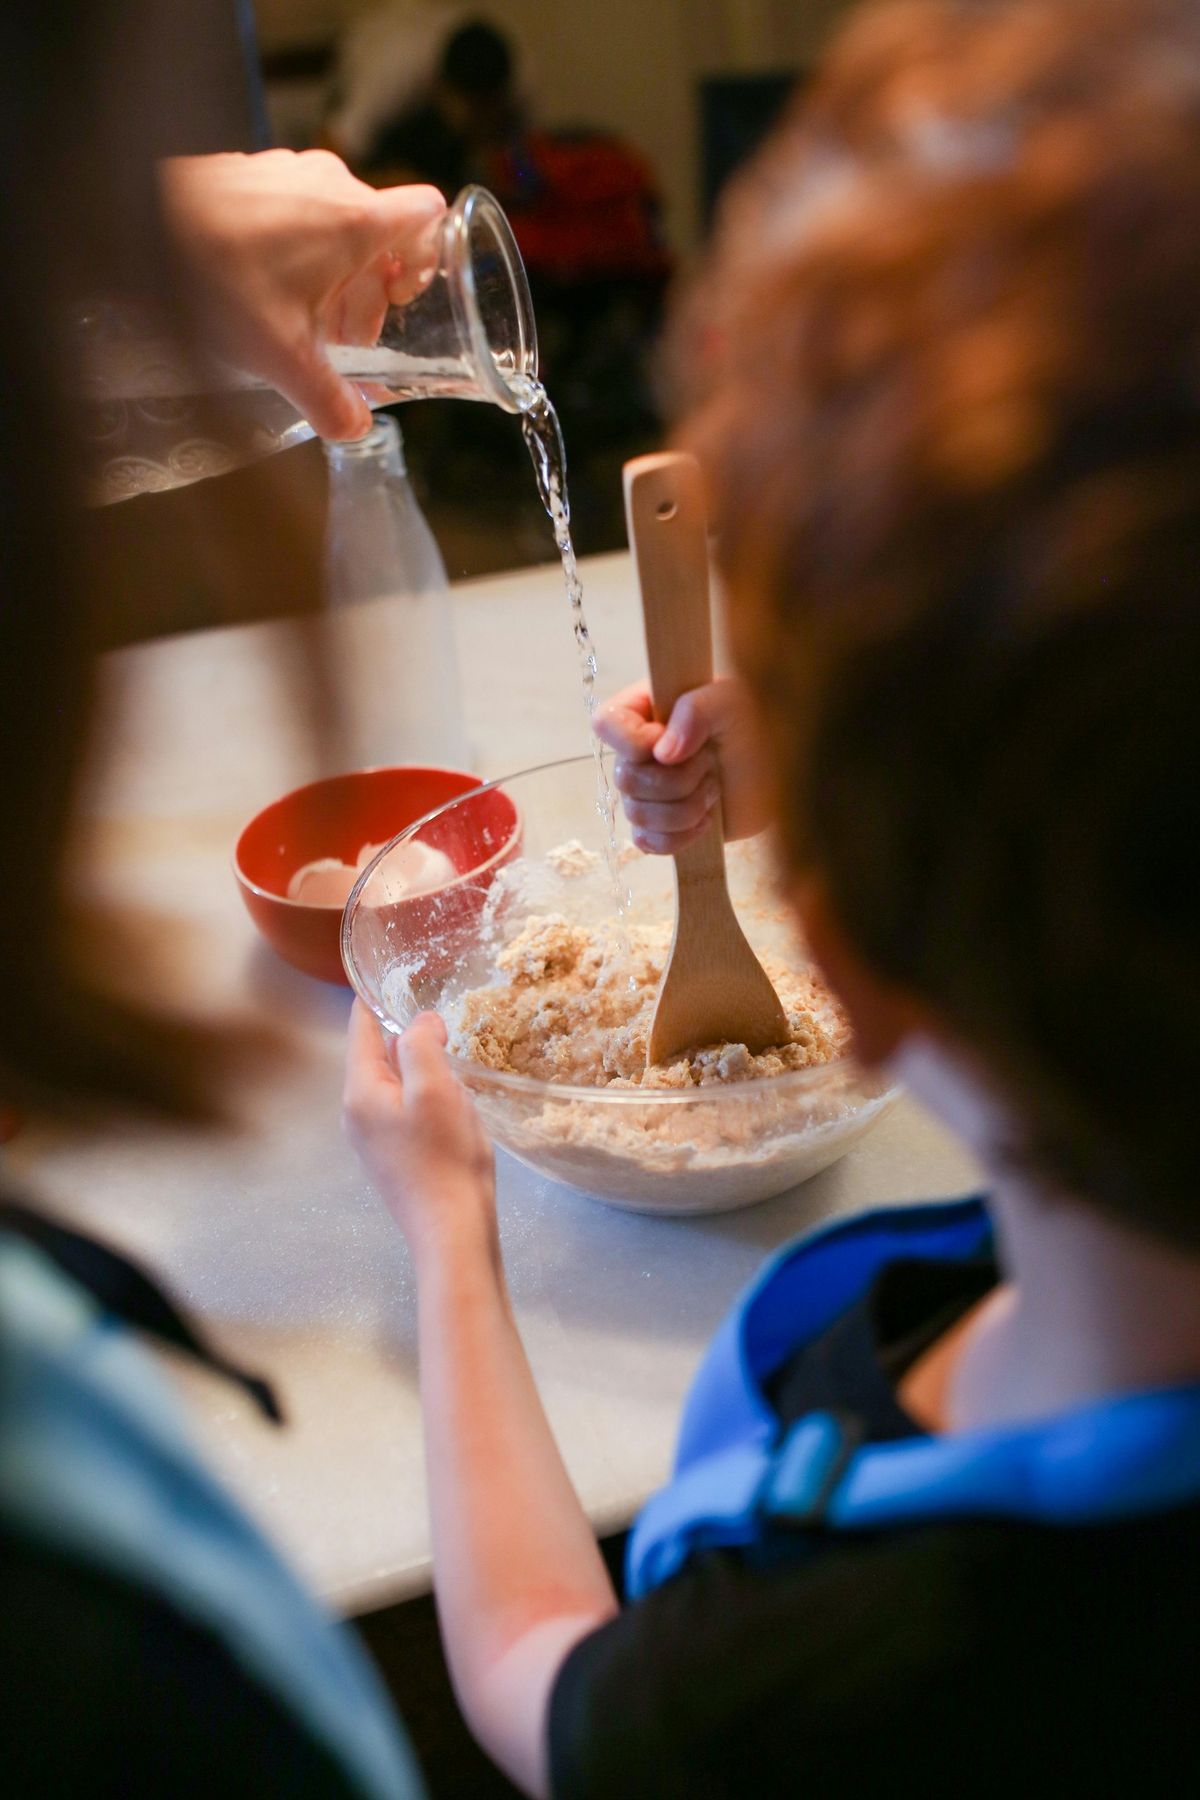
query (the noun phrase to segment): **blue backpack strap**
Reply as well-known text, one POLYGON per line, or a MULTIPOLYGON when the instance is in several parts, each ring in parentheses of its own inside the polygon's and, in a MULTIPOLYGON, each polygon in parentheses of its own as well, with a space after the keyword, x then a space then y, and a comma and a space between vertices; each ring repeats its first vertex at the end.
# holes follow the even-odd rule
POLYGON ((774 1448, 752 1443, 696 1461, 648 1504, 636 1522, 629 1549, 627 1589, 635 1599, 679 1572, 694 1553, 719 1548, 753 1550, 785 1531, 876 1531, 964 1518, 1010 1518, 1056 1525, 1097 1524, 1196 1503, 1200 1496, 1200 1385, 1112 1397, 1049 1420, 1009 1428, 863 1445, 855 1421, 818 1412, 799 1421, 774 1448))
POLYGON ((806 1416, 774 1447, 760 1441, 726 1449, 692 1463, 646 1504, 635 1523, 627 1551, 626 1587, 635 1600, 678 1573, 694 1553, 722 1548, 751 1548, 763 1539, 774 1521, 794 1530, 818 1525, 861 1442, 862 1432, 855 1420, 822 1412, 806 1416))
POLYGON ((772 1258, 737 1302, 720 1327, 699 1370, 686 1403, 676 1455, 676 1473, 695 1460, 752 1438, 773 1441, 780 1424, 763 1392, 762 1383, 797 1350, 827 1329, 871 1284, 885 1265, 903 1257, 964 1258, 985 1252, 991 1245, 991 1226, 980 1196, 946 1202, 883 1208, 838 1221, 787 1246, 772 1258))
MULTIPOLYGON (((1100 1523, 1183 1506, 1200 1500, 1200 1384, 1109 1397, 1050 1419, 1017 1426, 868 1446, 853 1457, 826 1507, 826 1520, 833 1528, 867 1530, 958 1516, 1022 1518, 1049 1524, 1100 1523)), ((786 1517, 786 1495, 780 1493, 780 1517, 786 1517)))
MULTIPOLYGON (((627 1581, 630 1593, 641 1593, 677 1571, 693 1551, 706 1547, 749 1545, 761 1534, 765 1502, 778 1475, 780 1424, 762 1384, 795 1351, 819 1334, 868 1288, 882 1268, 899 1257, 964 1258, 988 1249, 992 1230, 981 1198, 975 1196, 960 1200, 879 1209, 828 1225, 784 1248, 766 1266, 723 1321, 697 1375, 686 1404, 671 1484, 651 1499, 636 1522, 628 1548, 627 1581)), ((797 1482, 810 1454, 814 1462, 803 1478, 821 1490, 844 1465, 848 1440, 857 1441, 858 1432, 822 1414, 802 1423, 782 1446, 787 1479, 797 1482)))
POLYGON ((198 1461, 181 1426, 178 1406, 158 1371, 130 1335, 29 1245, 0 1237, 0 1371, 3 1379, 4 1427, 0 1437, 0 1521, 23 1536, 146 1589, 221 1642, 250 1679, 270 1691, 303 1729, 335 1759, 364 1800, 417 1800, 423 1790, 404 1736, 364 1652, 300 1587, 286 1567, 198 1461))

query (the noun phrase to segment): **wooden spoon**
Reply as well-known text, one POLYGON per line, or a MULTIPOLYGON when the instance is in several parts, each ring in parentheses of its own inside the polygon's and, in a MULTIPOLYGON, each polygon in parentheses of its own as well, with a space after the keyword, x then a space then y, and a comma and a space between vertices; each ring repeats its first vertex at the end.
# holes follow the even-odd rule
MULTIPOLYGON (((657 999, 648 1042, 648 1064, 667 1062, 706 1043, 743 1043, 754 1054, 786 1040, 789 1026, 778 996, 737 921, 727 887, 720 801, 703 835, 675 856, 677 901, 674 934, 657 999)), ((706 517, 700 468, 693 456, 668 452, 636 458, 624 465, 624 487, 628 535, 635 556, 643 608, 654 717, 665 723, 680 695, 712 680, 713 666, 706 517)))

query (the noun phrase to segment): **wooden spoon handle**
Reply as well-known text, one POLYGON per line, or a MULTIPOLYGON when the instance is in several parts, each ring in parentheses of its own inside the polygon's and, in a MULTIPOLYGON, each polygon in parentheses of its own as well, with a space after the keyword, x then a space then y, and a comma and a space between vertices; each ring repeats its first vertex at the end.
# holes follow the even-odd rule
POLYGON ((636 458, 624 466, 624 485, 629 538, 634 551, 642 597, 652 696, 657 717, 665 722, 680 695, 713 679, 713 663, 705 505, 699 465, 694 457, 680 452, 665 452, 636 458))
MULTIPOLYGON (((656 718, 664 723, 681 695, 712 680, 713 658, 706 512, 701 471, 695 458, 682 452, 662 452, 631 460, 623 468, 628 537, 634 552, 642 599, 652 700, 656 718)), ((724 885, 723 828, 718 801, 708 830, 675 858, 682 883, 710 878, 717 873, 724 885)))

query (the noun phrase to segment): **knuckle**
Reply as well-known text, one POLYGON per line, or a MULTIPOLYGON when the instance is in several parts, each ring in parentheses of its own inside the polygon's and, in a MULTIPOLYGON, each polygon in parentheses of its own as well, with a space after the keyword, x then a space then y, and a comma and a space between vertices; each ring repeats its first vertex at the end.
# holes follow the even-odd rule
POLYGON ((636 760, 633 738, 624 721, 619 714, 613 711, 603 711, 596 715, 595 728, 598 735, 627 761, 636 760))
POLYGON ((361 1103, 356 1096, 347 1095, 343 1103, 341 1115, 341 1124, 344 1135, 352 1141, 356 1140, 361 1133, 362 1121, 361 1103))
POLYGON ((317 147, 304 150, 299 153, 300 159, 310 171, 331 174, 344 170, 345 166, 340 157, 329 149, 317 147))
POLYGON ((363 1085, 356 1071, 350 1071, 344 1082, 342 1096, 343 1113, 347 1117, 356 1116, 361 1108, 363 1099, 363 1085))
POLYGON ((347 1099, 343 1107, 343 1115, 347 1130, 360 1136, 369 1134, 379 1121, 380 1109, 367 1094, 355 1094, 347 1099))
POLYGON ((682 734, 692 735, 700 722, 695 691, 688 691, 677 702, 672 715, 672 727, 682 734))
POLYGON ((637 790, 641 797, 650 800, 660 800, 669 797, 671 784, 663 779, 664 772, 659 765, 652 763, 638 765, 637 790))
POLYGON ((650 854, 659 854, 668 853, 674 847, 672 840, 656 830, 640 827, 633 832, 633 840, 639 849, 650 854))
POLYGON ((693 759, 681 765, 662 767, 660 771, 660 790, 664 798, 675 801, 686 801, 695 793, 703 777, 704 771, 693 759))
POLYGON ((276 334, 277 350, 280 357, 307 376, 319 376, 332 367, 319 352, 314 337, 313 329, 308 320, 302 317, 294 317, 281 324, 276 334))
POLYGON ((373 234, 376 223, 376 209, 372 198, 363 196, 355 198, 347 202, 345 210, 345 220, 347 232, 354 237, 363 238, 373 234))

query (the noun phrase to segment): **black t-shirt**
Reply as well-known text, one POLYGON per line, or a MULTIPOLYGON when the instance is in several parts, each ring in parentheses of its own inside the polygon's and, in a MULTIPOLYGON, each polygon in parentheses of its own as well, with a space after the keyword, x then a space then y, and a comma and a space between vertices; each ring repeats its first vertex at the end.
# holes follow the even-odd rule
MULTIPOLYGON (((775 1559, 752 1566, 736 1551, 708 1552, 575 1648, 556 1682, 549 1722, 555 1800, 717 1800, 864 1795, 1134 1795, 1191 1792, 1200 1776, 1195 1634, 1200 1608, 1200 1505, 1099 1527, 960 1520, 867 1533, 779 1532, 775 1559)), ((785 1425, 819 1407, 855 1412, 873 1441, 912 1435, 916 1429, 896 1400, 895 1383, 911 1361, 995 1281, 995 1267, 983 1260, 964 1264, 895 1263, 868 1295, 776 1374, 769 1393, 785 1425)))

